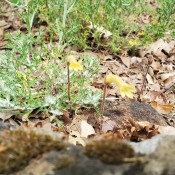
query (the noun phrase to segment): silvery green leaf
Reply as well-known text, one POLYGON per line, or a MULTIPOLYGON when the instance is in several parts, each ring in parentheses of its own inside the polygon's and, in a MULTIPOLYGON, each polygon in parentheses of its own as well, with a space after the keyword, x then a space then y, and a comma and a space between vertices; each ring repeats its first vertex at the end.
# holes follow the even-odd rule
POLYGON ((49 112, 55 115, 63 115, 63 113, 59 110, 50 110, 49 112))
POLYGON ((55 104, 57 99, 57 98, 51 95, 47 95, 46 97, 45 95, 44 103, 45 101, 44 105, 47 106, 52 105, 50 104, 55 104))
POLYGON ((5 99, 1 98, 0 99, 0 106, 2 107, 6 107, 6 108, 10 107, 14 107, 15 106, 10 100, 10 96, 8 95, 7 94, 5 99))

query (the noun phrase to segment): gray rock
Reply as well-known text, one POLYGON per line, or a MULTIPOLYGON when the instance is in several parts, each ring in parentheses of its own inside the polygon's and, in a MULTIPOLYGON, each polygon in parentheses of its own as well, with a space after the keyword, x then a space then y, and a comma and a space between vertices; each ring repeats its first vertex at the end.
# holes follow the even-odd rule
POLYGON ((149 139, 139 142, 129 142, 129 143, 134 149, 136 154, 138 154, 147 155, 152 153, 155 152, 155 151, 159 145, 159 144, 163 139, 166 136, 159 135, 157 135, 149 139))
POLYGON ((9 123, 5 123, 1 121, 0 122, 0 132, 4 130, 5 129, 11 129, 15 127, 9 123))
POLYGON ((139 143, 132 143, 128 142, 128 144, 132 145, 135 151, 135 156, 128 160, 132 161, 125 161, 120 164, 108 164, 103 162, 97 158, 92 158, 85 155, 85 148, 71 145, 68 144, 67 149, 59 151, 57 150, 52 150, 43 154, 43 155, 38 158, 36 158, 28 165, 22 170, 12 175, 22 175, 26 174, 37 175, 175 175, 175 142, 175 136, 158 135, 150 139, 143 141, 139 143))
POLYGON ((145 174, 154 175, 174 175, 175 173, 175 136, 163 136, 161 140, 159 141, 157 146, 155 152, 149 155, 148 160, 144 167, 144 172, 145 174))

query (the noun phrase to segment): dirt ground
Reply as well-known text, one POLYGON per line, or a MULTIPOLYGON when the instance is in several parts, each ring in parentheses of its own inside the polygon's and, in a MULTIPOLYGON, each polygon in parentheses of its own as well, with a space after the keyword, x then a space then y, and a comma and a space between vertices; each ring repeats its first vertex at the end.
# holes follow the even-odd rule
MULTIPOLYGON (((151 175, 175 174, 174 164, 175 162, 174 158, 175 126, 175 70, 175 40, 169 40, 168 34, 164 39, 160 39, 146 47, 138 48, 136 55, 131 55, 125 50, 121 55, 111 54, 107 51, 99 52, 95 52, 88 50, 83 52, 79 52, 72 47, 65 48, 65 52, 70 52, 77 56, 84 54, 90 55, 100 60, 100 72, 97 76, 98 80, 91 85, 97 89, 102 89, 104 81, 105 75, 110 73, 119 75, 126 82, 137 85, 138 92, 135 96, 133 100, 123 99, 120 97, 118 89, 112 85, 107 90, 105 105, 105 109, 102 117, 98 117, 96 111, 92 108, 81 109, 81 113, 71 118, 66 112, 62 115, 66 125, 61 129, 55 126, 55 124, 50 122, 47 116, 37 118, 38 112, 34 113, 29 122, 23 122, 13 117, 8 118, 5 123, 1 123, 0 128, 1 132, 0 137, 5 133, 4 128, 13 132, 20 128, 34 130, 38 128, 50 134, 52 139, 56 133, 65 142, 66 148, 60 151, 53 146, 51 149, 42 152, 30 157, 21 157, 27 160, 21 167, 21 159, 13 159, 20 163, 10 165, 12 159, 7 158, 11 153, 15 155, 9 144, 2 140, 0 142, 0 154, 6 153, 4 159, 8 162, 4 165, 0 160, 0 173, 21 175, 30 173, 34 175, 45 174, 81 174, 128 175, 136 174, 151 175), (143 86, 143 91, 140 95, 140 90, 143 86), (115 157, 119 156, 119 160, 115 157)), ((6 32, 14 35, 20 32, 26 32, 26 26, 16 14, 16 9, 11 7, 8 3, 2 0, 2 10, 0 13, 0 54, 4 54, 7 50, 7 45, 8 41, 5 37, 6 32)), ((20 137, 11 141, 12 143, 19 142, 19 146, 22 141, 20 137)), ((28 132, 23 131, 27 136, 28 132)), ((42 116, 46 114, 38 113, 42 116)))

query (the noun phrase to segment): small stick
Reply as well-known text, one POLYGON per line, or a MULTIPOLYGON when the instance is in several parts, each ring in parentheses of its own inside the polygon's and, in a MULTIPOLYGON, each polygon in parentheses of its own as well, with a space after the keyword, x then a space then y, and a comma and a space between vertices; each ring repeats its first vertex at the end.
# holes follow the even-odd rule
POLYGON ((103 95, 101 106, 101 118, 103 116, 104 108, 105 100, 107 87, 106 79, 104 82, 103 95))
POLYGON ((144 75, 142 84, 141 89, 138 94, 138 97, 137 99, 140 103, 141 101, 141 96, 143 93, 144 87, 146 83, 146 77, 148 73, 150 66, 152 63, 152 58, 153 60, 152 55, 150 55, 148 59, 150 58, 150 60, 148 60, 148 62, 145 75, 144 75))

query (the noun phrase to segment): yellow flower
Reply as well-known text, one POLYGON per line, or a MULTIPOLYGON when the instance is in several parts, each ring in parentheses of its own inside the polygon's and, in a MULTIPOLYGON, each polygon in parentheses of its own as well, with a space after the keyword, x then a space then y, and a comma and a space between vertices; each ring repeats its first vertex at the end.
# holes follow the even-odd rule
POLYGON ((124 97, 126 96, 130 98, 133 98, 133 93, 137 92, 136 91, 135 87, 133 86, 135 85, 130 85, 124 82, 120 77, 116 75, 110 74, 111 75, 107 75, 106 78, 106 83, 113 83, 119 88, 121 96, 124 97))
POLYGON ((124 83, 122 79, 118 76, 117 75, 109 74, 111 75, 107 75, 106 78, 106 83, 115 83, 117 87, 121 86, 122 83, 124 83))
POLYGON ((77 71, 79 70, 83 70, 82 61, 80 60, 81 61, 77 61, 73 55, 71 55, 67 57, 67 62, 69 62, 69 65, 70 69, 77 71))
POLYGON ((19 72, 17 72, 17 75, 20 80, 22 78, 22 74, 19 72))
POLYGON ((135 46, 137 43, 135 39, 131 39, 130 38, 129 43, 131 46, 135 46))
POLYGON ((22 82, 24 87, 27 88, 28 86, 27 82, 25 81, 22 82))
POLYGON ((135 86, 134 85, 130 85, 125 83, 125 85, 124 85, 119 88, 121 96, 124 97, 126 96, 132 99, 133 97, 133 93, 137 92, 136 91, 135 86))
POLYGON ((139 31, 141 32, 137 32, 139 33, 136 35, 141 36, 145 35, 145 32, 143 31, 139 31))

